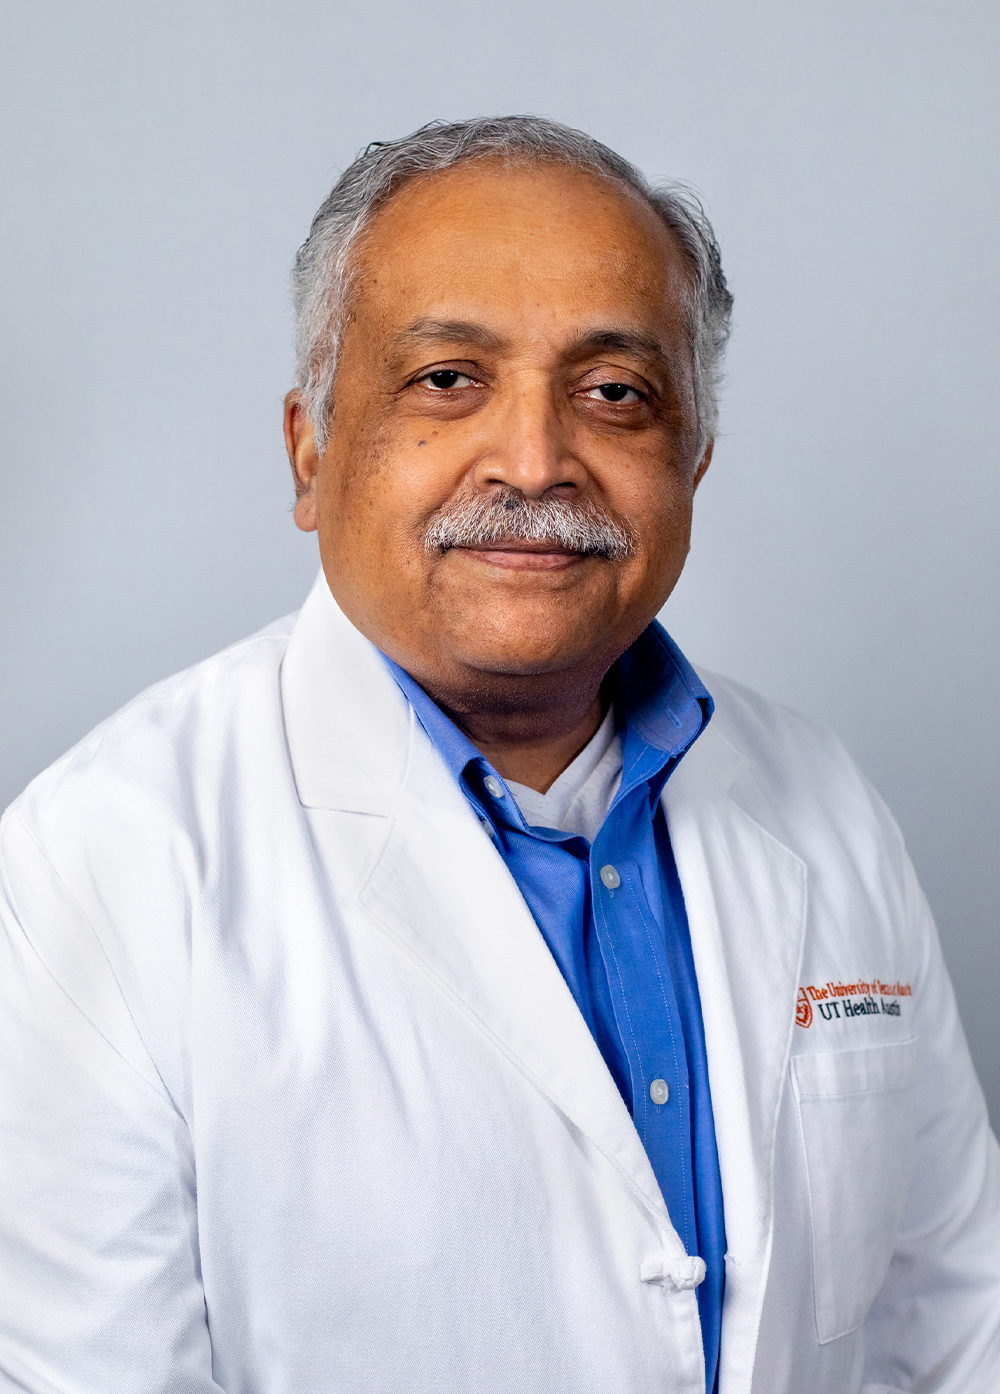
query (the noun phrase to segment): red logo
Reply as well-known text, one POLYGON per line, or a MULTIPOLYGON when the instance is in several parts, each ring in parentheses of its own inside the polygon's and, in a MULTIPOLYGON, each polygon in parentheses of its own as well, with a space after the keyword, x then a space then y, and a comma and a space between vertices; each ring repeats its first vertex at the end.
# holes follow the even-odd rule
POLYGON ((799 1026, 808 1027, 813 1022, 814 1006, 823 1021, 844 1020, 850 1018, 887 1015, 897 1017, 904 1016, 904 1007, 914 994, 910 983, 886 982, 876 978, 870 981, 860 980, 849 983, 828 981, 823 985, 810 984, 800 987, 796 1005, 796 1021, 799 1026))

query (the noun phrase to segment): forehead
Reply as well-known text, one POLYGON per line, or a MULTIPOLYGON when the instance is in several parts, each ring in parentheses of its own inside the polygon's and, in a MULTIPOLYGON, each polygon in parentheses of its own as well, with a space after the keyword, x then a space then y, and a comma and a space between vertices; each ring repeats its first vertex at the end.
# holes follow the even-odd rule
POLYGON ((423 314, 474 319, 506 332, 570 333, 585 323, 607 321, 670 337, 685 324, 689 270, 675 238, 644 200, 611 180, 554 162, 509 166, 484 160, 410 180, 377 215, 360 240, 354 256, 354 318, 381 320, 387 329, 423 314))

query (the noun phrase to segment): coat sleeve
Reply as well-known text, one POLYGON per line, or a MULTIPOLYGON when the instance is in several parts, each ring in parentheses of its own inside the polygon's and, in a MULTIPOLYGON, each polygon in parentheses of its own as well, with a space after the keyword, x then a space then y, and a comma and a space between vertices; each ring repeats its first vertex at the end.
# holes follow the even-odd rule
POLYGON ((886 1280, 865 1327, 866 1364, 861 1394, 894 1394, 898 1391, 917 1391, 921 1394, 995 1394, 1000 1388, 1000 1151, 989 1124, 985 1103, 968 1051, 932 917, 909 860, 904 855, 905 901, 911 932, 920 946, 923 963, 914 1005, 919 1044, 916 1086, 917 1126, 915 1162, 894 1257, 886 1280))
POLYGON ((203 1394, 220 1389, 213 1380, 211 1350, 198 1259, 193 1156, 189 1131, 147 1053, 95 932, 35 841, 12 810, 0 826, 0 1389, 29 1394, 203 1394))

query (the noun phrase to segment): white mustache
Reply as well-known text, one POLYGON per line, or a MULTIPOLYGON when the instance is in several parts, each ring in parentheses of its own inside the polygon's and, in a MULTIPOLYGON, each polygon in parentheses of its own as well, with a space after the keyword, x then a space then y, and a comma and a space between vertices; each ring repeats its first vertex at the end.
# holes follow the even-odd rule
POLYGON ((635 538, 630 530, 595 503, 572 504, 563 500, 531 500, 515 489, 506 488, 495 493, 471 496, 438 511, 433 517, 423 540, 428 551, 442 552, 454 547, 477 547, 514 542, 551 543, 567 551, 621 562, 635 550, 635 538))

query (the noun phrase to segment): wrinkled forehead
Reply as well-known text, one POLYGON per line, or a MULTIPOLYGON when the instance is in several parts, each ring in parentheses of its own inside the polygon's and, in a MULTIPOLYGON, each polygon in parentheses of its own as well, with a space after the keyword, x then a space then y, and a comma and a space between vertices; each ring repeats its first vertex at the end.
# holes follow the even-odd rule
POLYGON ((423 314, 496 322, 497 330, 574 334, 582 323, 622 323, 669 341, 688 334, 691 271, 686 256, 672 232, 645 199, 614 179, 554 161, 516 163, 480 160, 411 179, 384 204, 359 238, 351 258, 351 320, 366 320, 385 329, 423 314))

